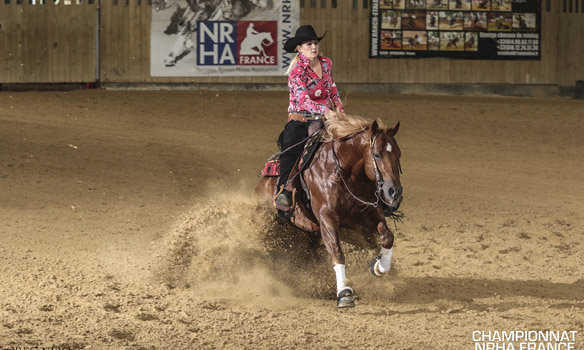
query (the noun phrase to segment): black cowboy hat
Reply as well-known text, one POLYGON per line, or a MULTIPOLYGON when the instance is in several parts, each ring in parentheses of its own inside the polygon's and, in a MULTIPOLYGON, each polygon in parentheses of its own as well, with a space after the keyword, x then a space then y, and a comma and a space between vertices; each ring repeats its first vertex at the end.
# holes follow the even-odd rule
POLYGON ((305 42, 315 40, 320 41, 326 34, 326 32, 319 38, 314 29, 311 25, 303 25, 298 28, 295 33, 295 36, 287 40, 284 44, 284 48, 286 52, 292 53, 296 52, 296 47, 301 44, 305 42))

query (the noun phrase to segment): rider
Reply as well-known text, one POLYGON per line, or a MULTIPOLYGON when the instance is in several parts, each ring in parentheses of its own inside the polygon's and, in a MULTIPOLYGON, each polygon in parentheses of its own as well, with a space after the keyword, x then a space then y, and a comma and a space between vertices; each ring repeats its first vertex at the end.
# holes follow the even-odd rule
POLYGON ((294 36, 284 43, 284 50, 290 53, 298 52, 296 56, 291 62, 288 71, 288 84, 290 95, 288 113, 288 119, 281 136, 281 149, 286 151, 280 155, 280 175, 277 186, 279 192, 275 200, 276 207, 280 210, 287 211, 292 210, 293 200, 291 192, 284 188, 290 173, 302 151, 308 134, 308 125, 313 121, 315 117, 336 118, 337 114, 332 109, 337 109, 340 113, 344 112, 337 88, 332 76, 332 59, 319 54, 319 43, 326 33, 319 38, 311 25, 304 25, 297 29, 294 36), (286 149, 298 143, 300 143, 288 150, 286 149))
POLYGON ((259 32, 258 31, 254 29, 254 23, 250 23, 246 31, 246 37, 259 34, 259 32))

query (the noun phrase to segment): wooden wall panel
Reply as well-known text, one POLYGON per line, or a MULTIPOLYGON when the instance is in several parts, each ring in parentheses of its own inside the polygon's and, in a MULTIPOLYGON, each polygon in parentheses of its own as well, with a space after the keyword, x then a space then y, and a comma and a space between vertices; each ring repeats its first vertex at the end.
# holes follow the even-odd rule
MULTIPOLYGON (((99 82, 110 83, 252 83, 285 84, 286 76, 229 77, 150 77, 150 38, 151 6, 147 0, 95 0, 95 4, 87 4, 88 0, 73 0, 74 5, 66 6, 62 0, 56 5, 50 0, 44 5, 30 5, 28 0, 19 5, 16 0, 10 0, 9 5, 0 0, 0 82, 91 82, 96 80, 96 12, 100 10, 99 82)), ((307 0, 301 11, 301 24, 312 24, 319 34, 328 31, 320 50, 333 59, 335 80, 340 83, 426 84, 532 84, 573 86, 575 80, 584 79, 584 11, 566 13, 561 2, 553 1, 550 12, 543 5, 542 20, 542 56, 540 61, 494 61, 437 59, 369 59, 369 8, 365 7, 363 0, 336 0, 337 8, 332 7, 333 0, 307 0)))
POLYGON ((95 81, 96 57, 95 38, 96 24, 96 5, 82 4, 65 5, 63 0, 56 5, 50 0, 41 5, 39 0, 35 6, 26 0, 19 4, 16 0, 11 0, 8 5, 4 1, 0 2, 0 23, 2 27, 0 31, 0 83, 18 83, 91 82, 95 81))
POLYGON ((188 83, 192 82, 203 83, 281 83, 285 82, 285 77, 173 77, 150 77, 150 38, 151 6, 144 0, 139 1, 133 0, 119 0, 117 4, 112 0, 102 0, 101 7, 102 11, 100 48, 101 56, 100 72, 101 82, 108 83, 188 83))
POLYGON ((577 80, 584 80, 584 11, 580 12, 563 12, 563 8, 559 15, 559 27, 558 31, 559 43, 558 55, 559 65, 559 71, 558 84, 564 86, 574 86, 577 80))

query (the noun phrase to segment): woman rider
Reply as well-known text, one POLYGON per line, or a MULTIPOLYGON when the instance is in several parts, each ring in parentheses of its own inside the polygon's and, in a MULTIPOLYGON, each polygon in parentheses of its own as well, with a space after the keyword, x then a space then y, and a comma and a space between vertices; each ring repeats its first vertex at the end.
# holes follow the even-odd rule
POLYGON ((336 118, 335 109, 342 113, 344 112, 337 88, 332 76, 332 59, 319 54, 319 42, 325 35, 319 38, 311 25, 304 25, 297 29, 294 36, 285 42, 284 49, 288 52, 298 54, 292 61, 288 70, 288 84, 290 95, 288 113, 288 120, 281 137, 281 150, 288 150, 280 155, 280 176, 277 187, 279 192, 275 200, 276 207, 280 210, 287 211, 292 210, 293 201, 291 192, 284 188, 290 173, 302 151, 305 143, 301 141, 308 137, 308 126, 317 117, 336 118), (287 149, 300 142, 296 147, 287 149))

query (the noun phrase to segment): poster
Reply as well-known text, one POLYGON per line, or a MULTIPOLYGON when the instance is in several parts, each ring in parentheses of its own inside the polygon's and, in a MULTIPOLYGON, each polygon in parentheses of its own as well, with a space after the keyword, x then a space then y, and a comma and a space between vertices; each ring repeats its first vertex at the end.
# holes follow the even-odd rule
POLYGON ((294 55, 283 51, 283 42, 292 36, 299 23, 299 1, 291 0, 153 0, 152 7, 151 42, 151 77, 225 76, 283 75, 294 55))
POLYGON ((370 58, 444 57, 466 59, 499 60, 539 60, 541 56, 541 0, 372 0, 370 16, 370 58))

